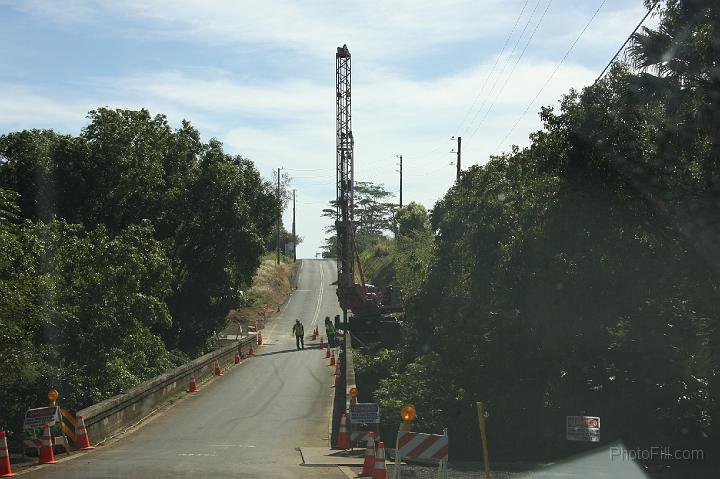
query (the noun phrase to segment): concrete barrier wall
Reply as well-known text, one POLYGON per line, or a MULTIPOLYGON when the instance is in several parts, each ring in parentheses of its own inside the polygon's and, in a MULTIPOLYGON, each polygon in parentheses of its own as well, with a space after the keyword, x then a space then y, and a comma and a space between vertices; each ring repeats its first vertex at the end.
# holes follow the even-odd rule
POLYGON ((240 351, 244 356, 257 341, 254 335, 220 348, 157 377, 142 383, 122 394, 115 396, 77 412, 77 414, 83 416, 86 424, 89 436, 93 443, 98 443, 132 425, 144 418, 164 402, 175 395, 187 390, 190 379, 194 375, 197 383, 214 374, 215 361, 219 361, 221 366, 234 363, 235 353, 240 351))

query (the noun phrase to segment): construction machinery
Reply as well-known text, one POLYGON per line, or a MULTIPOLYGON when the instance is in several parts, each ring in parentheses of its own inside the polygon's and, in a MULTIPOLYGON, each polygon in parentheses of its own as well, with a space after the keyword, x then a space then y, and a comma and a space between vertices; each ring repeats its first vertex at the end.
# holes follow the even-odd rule
POLYGON ((397 321, 389 315, 401 310, 398 289, 391 286, 381 290, 366 283, 355 241, 355 227, 353 218, 354 202, 354 140, 352 130, 351 106, 352 102, 351 87, 351 55, 346 44, 337 48, 336 55, 336 225, 338 252, 337 268, 338 272, 337 297, 343 312, 343 321, 341 327, 348 327, 358 339, 365 342, 382 339, 384 329, 399 330, 397 321), (352 311, 352 316, 348 321, 348 311, 352 311), (356 264, 357 276, 360 281, 356 282, 356 264))

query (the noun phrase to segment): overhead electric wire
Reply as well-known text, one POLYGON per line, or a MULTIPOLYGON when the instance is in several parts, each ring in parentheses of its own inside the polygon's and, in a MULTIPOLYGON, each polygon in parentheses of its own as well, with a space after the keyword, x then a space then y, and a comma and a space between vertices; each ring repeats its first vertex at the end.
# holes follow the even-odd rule
POLYGON ((528 104, 525 109, 505 136, 498 144, 493 151, 496 151, 507 139, 512 133, 525 115, 550 82, 574 48, 587 29, 596 17, 605 4, 607 0, 603 0, 588 21, 582 30, 570 46, 553 71, 549 76, 543 85, 528 104))
POLYGON ((529 25, 534 17, 535 13, 539 7, 542 0, 538 0, 515 43, 507 59, 503 63, 500 73, 496 77, 494 82, 487 97, 484 98, 479 109, 475 113, 472 119, 466 126, 463 132, 463 137, 469 131, 480 113, 483 111, 488 99, 492 96, 498 84, 499 79, 503 76, 506 69, 517 48, 525 34, 529 25))
POLYGON ((473 137, 484 123, 497 101, 504 91, 513 75, 513 74, 528 48, 544 19, 553 1, 554 0, 549 0, 539 20, 524 47, 523 50, 516 60, 508 76, 500 89, 477 126, 469 136, 469 139, 473 137))
POLYGON ((495 61, 489 73, 485 78, 480 88, 471 105, 467 110, 463 118, 455 129, 455 131, 459 133, 461 128, 476 105, 478 100, 485 89, 489 79, 494 72, 511 38, 514 33, 521 18, 530 0, 525 0, 522 8, 519 14, 515 20, 515 22, 510 32, 506 38, 504 43, 500 52, 496 57, 495 61))
POLYGON ((633 30, 605 67, 595 80, 593 84, 600 80, 600 79, 605 73, 625 47, 632 38, 633 34, 634 35, 650 14, 660 3, 659 0, 651 6, 643 17, 633 30))

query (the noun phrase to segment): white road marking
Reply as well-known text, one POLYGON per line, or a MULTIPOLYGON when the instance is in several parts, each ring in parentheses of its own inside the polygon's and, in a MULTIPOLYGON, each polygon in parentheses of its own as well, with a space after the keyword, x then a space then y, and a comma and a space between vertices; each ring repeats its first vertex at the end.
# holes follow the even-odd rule
POLYGON ((315 312, 314 317, 311 323, 311 326, 317 324, 318 324, 318 317, 322 300, 324 289, 324 270, 322 262, 320 262, 320 287, 319 292, 318 299, 315 312))
POLYGON ((210 457, 214 457, 218 456, 216 454, 204 453, 179 453, 176 455, 181 456, 191 456, 210 457))
POLYGON ((253 445, 233 444, 210 444, 212 445, 208 445, 208 447, 228 447, 247 448, 252 448, 257 447, 253 445))

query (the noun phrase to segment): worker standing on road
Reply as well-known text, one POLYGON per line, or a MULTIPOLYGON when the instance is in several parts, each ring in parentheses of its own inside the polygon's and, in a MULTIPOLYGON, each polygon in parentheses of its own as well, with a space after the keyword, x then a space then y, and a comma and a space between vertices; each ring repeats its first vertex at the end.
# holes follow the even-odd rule
POLYGON ((329 317, 325 317, 325 322, 326 334, 328 339, 328 343, 330 347, 336 347, 336 330, 332 322, 329 317))
POLYGON ((296 346, 298 350, 304 349, 304 327, 300 320, 296 318, 296 323, 294 324, 292 332, 295 336, 296 340, 296 346))

